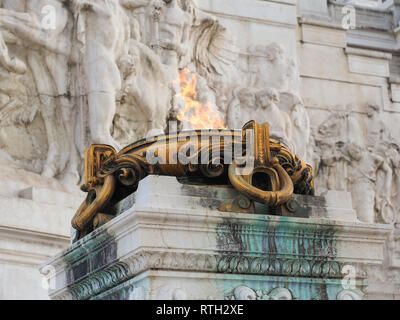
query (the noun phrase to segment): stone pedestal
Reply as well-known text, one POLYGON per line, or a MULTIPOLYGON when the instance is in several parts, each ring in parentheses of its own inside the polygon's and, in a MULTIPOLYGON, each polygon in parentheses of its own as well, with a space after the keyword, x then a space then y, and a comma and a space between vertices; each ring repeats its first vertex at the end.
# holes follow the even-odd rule
POLYGON ((370 225, 348 220, 333 220, 335 211, 342 218, 347 215, 352 216, 351 201, 349 208, 327 207, 326 197, 297 197, 297 202, 311 214, 311 218, 300 218, 219 212, 218 207, 236 196, 236 191, 228 187, 186 185, 179 183, 175 178, 151 176, 142 181, 136 194, 124 200, 115 208, 118 214, 112 221, 77 242, 42 266, 55 269, 55 279, 49 279, 54 285, 50 292, 51 299, 350 299, 362 299, 368 282, 359 271, 361 265, 378 265, 382 263, 384 241, 391 229, 384 225, 370 225), (321 216, 330 213, 330 220, 321 216))

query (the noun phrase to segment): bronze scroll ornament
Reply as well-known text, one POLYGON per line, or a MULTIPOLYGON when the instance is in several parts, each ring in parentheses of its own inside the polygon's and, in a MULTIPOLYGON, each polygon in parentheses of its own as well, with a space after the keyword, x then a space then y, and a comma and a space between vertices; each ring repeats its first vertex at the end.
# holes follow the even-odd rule
POLYGON ((281 142, 270 137, 268 124, 261 125, 251 121, 243 127, 242 131, 228 130, 208 130, 206 135, 200 130, 169 134, 139 141, 125 148, 118 153, 112 147, 105 145, 92 145, 85 153, 85 183, 81 188, 89 194, 72 219, 72 225, 79 233, 78 238, 81 238, 112 219, 113 217, 111 208, 117 203, 136 191, 140 181, 149 175, 158 175, 184 177, 191 179, 203 178, 210 183, 217 180, 219 184, 231 185, 241 194, 238 198, 220 207, 220 211, 230 211, 254 213, 254 202, 277 208, 289 201, 293 193, 309 195, 314 195, 314 184, 312 168, 295 155, 281 142), (240 150, 239 158, 246 161, 237 161, 230 150, 240 150), (243 170, 243 163, 249 165, 251 161, 250 171, 243 170))

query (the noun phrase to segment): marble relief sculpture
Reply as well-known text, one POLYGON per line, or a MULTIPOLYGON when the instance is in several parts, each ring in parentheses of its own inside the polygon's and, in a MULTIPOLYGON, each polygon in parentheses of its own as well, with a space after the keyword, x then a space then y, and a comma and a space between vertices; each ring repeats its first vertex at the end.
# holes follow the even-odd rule
POLYGON ((349 143, 347 151, 350 157, 349 188, 352 194, 352 198, 355 204, 358 215, 358 219, 363 222, 372 223, 375 221, 375 214, 374 210, 375 206, 376 181, 376 177, 378 169, 384 170, 388 181, 385 190, 388 190, 391 182, 389 173, 390 169, 384 159, 377 155, 368 152, 363 147, 353 143, 349 143))
MULTIPOLYGON (((39 146, 46 159, 19 159, 21 155, 7 147, 6 151, 25 168, 31 168, 30 161, 37 163, 35 171, 46 177, 59 179, 67 186, 76 185, 82 174, 81 167, 82 159, 78 157, 89 144, 103 142, 118 148, 129 140, 128 136, 140 139, 153 130, 160 132, 166 130, 167 120, 186 116, 185 102, 180 81, 180 74, 186 67, 197 80, 196 92, 203 105, 212 105, 211 110, 226 126, 228 103, 232 100, 231 91, 236 87, 251 87, 269 92, 286 87, 286 71, 279 79, 262 81, 262 74, 277 61, 277 70, 286 68, 283 49, 276 45, 256 48, 266 56, 260 70, 252 70, 253 79, 240 83, 240 69, 234 64, 238 56, 233 37, 215 18, 201 11, 190 0, 180 1, 108 0, 100 1, 78 0, 4 1, 0 12, 2 78, 7 79, 8 85, 2 87, 2 100, 7 101, 1 110, 3 127, 20 125, 17 120, 24 120, 26 128, 18 127, 21 136, 27 136, 31 126, 36 126, 43 121, 46 135, 32 136, 32 150, 39 146), (56 21, 55 28, 47 28, 42 22, 42 9, 46 4, 55 7, 56 21), (277 82, 274 87, 268 81, 277 82), (100 27, 107 24, 107 30, 100 27), (27 98, 32 96, 37 100, 27 98)), ((4 137, 12 141, 15 129, 5 129, 4 137)), ((277 125, 283 139, 290 140, 280 127, 279 121, 277 125)), ((284 113, 278 117, 284 119, 286 125, 288 117, 284 113)), ((277 114, 277 106, 272 104, 273 114, 277 114)), ((270 99, 277 99, 275 92, 270 99)))
POLYGON ((25 120, 33 120, 35 104, 30 103, 29 95, 35 95, 38 99, 38 110, 44 122, 48 147, 46 160, 43 165, 42 176, 50 178, 60 175, 60 179, 64 179, 66 184, 78 182, 79 178, 77 171, 78 157, 74 142, 74 125, 73 104, 71 100, 67 98, 71 91, 70 73, 71 37, 71 13, 64 7, 60 1, 44 1, 19 2, 3 1, 3 9, 0 9, 0 27, 17 40, 12 44, 19 53, 27 46, 27 51, 24 55, 25 63, 34 82, 34 87, 28 88, 36 93, 27 93, 27 98, 24 104, 7 111, 5 118, 17 119, 21 117, 25 120), (51 4, 57 9, 58 18, 54 29, 48 30, 41 25, 39 20, 43 6, 51 4), (9 10, 17 6, 21 11, 9 10), (22 116, 30 113, 28 118, 22 116))
POLYGON ((399 206, 399 145, 383 123, 380 107, 372 103, 362 107, 364 111, 357 113, 335 113, 313 122, 300 94, 300 80, 296 63, 281 44, 270 41, 239 50, 233 32, 215 17, 203 11, 191 0, 2 0, 0 5, 0 147, 5 159, 12 159, 19 168, 39 174, 50 181, 58 181, 71 191, 78 192, 78 185, 83 183, 83 156, 85 149, 94 143, 108 144, 118 150, 122 147, 147 136, 172 131, 168 126, 168 120, 179 120, 179 129, 206 128, 225 128, 240 129, 247 121, 269 122, 271 135, 308 163, 313 163, 318 193, 331 189, 352 192, 354 205, 363 221, 394 223, 399 206), (51 28, 45 23, 43 9, 46 5, 55 9, 55 25, 51 28), (364 187, 370 191, 360 194, 360 185, 350 179, 365 180, 364 187), (205 117, 199 126, 192 115, 205 117))
POLYGON ((370 223, 378 222, 389 223, 395 223, 399 206, 397 197, 399 186, 396 175, 399 146, 389 136, 380 116, 379 107, 369 104, 365 106, 366 116, 362 117, 349 113, 338 112, 327 117, 320 125, 315 136, 317 147, 315 151, 318 156, 317 165, 314 164, 316 176, 316 187, 321 193, 325 190, 341 190, 351 192, 353 204, 358 214, 358 220, 370 223))
POLYGON ((227 123, 229 128, 237 129, 241 127, 247 121, 241 117, 245 115, 251 116, 250 115, 256 104, 255 90, 253 88, 243 87, 241 88, 236 88, 233 92, 233 96, 232 100, 229 104, 227 112, 227 123))
POLYGON ((74 13, 77 17, 77 38, 81 46, 82 62, 84 73, 86 77, 86 92, 88 100, 89 125, 92 142, 97 143, 104 142, 115 147, 119 148, 118 144, 113 139, 110 132, 116 110, 116 92, 121 89, 120 71, 118 68, 117 62, 123 55, 128 53, 128 45, 130 37, 130 30, 128 17, 120 5, 118 0, 104 0, 98 1, 76 0, 73 3, 74 13), (107 28, 103 28, 106 24, 107 28))

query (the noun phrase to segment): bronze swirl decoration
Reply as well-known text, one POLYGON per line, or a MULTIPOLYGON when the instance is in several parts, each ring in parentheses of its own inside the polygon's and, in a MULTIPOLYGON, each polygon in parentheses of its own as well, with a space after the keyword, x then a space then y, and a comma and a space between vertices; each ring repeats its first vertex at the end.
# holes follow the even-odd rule
MULTIPOLYGON (((89 194, 73 217, 72 226, 79 231, 79 239, 113 218, 110 208, 137 190, 139 182, 149 175, 160 175, 181 177, 190 180, 202 179, 202 183, 232 185, 241 195, 219 208, 222 211, 231 211, 249 213, 254 213, 254 202, 278 209, 290 200, 293 193, 308 195, 314 195, 314 184, 312 168, 296 156, 282 143, 270 137, 268 124, 261 125, 251 120, 241 130, 196 130, 170 134, 142 140, 126 147, 118 153, 112 147, 105 145, 92 145, 85 153, 85 183, 81 188, 89 194)), ((288 215, 287 211, 282 210, 281 215, 288 215)))

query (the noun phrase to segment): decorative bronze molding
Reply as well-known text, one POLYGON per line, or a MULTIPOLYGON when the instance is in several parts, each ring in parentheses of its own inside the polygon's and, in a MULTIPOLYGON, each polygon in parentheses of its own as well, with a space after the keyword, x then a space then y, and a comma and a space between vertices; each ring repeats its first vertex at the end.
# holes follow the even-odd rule
MULTIPOLYGON (((203 130, 187 131, 141 140, 125 148, 118 153, 112 147, 104 145, 92 145, 85 153, 85 183, 81 188, 89 194, 73 218, 72 225, 78 231, 81 238, 113 218, 109 213, 112 206, 137 190, 139 182, 149 175, 158 175, 186 177, 190 180, 202 177, 211 183, 231 185, 242 194, 236 199, 220 208, 221 211, 229 211, 254 213, 254 201, 274 208, 278 208, 289 201, 293 193, 309 195, 314 195, 314 184, 312 168, 295 155, 282 143, 270 137, 268 124, 261 125, 251 121, 243 127, 242 131, 228 130, 206 130, 206 135, 203 130)), ((282 209, 281 214, 286 215, 289 211, 282 209)))

